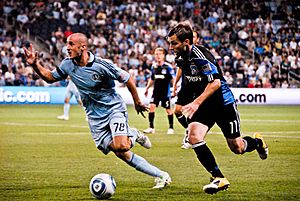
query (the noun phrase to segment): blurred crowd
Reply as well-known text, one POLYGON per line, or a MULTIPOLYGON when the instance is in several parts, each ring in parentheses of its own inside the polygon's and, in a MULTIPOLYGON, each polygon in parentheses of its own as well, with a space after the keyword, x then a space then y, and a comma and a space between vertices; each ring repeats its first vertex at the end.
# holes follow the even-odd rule
MULTIPOLYGON (((0 49, 1 55, 0 86, 49 86, 36 75, 26 64, 22 55, 22 47, 26 40, 35 38, 40 43, 34 43, 41 46, 40 58, 46 68, 53 69, 60 60, 67 56, 66 51, 66 38, 74 32, 82 32, 88 35, 90 48, 97 56, 112 60, 116 64, 129 72, 135 79, 138 87, 145 87, 149 75, 149 70, 154 59, 153 52, 156 47, 168 48, 166 37, 169 28, 181 21, 188 20, 200 36, 199 45, 204 45, 212 52, 222 68, 226 80, 231 87, 295 88, 299 86, 300 76, 300 23, 300 1, 272 0, 267 1, 253 0, 248 1, 238 0, 195 0, 135 1, 129 0, 79 1, 50 0, 46 1, 15 1, 9 0, 1 3, 0 32, 0 49)), ((176 68, 172 52, 168 52, 166 60, 176 68)), ((62 82, 53 84, 59 86, 65 84, 62 82)))

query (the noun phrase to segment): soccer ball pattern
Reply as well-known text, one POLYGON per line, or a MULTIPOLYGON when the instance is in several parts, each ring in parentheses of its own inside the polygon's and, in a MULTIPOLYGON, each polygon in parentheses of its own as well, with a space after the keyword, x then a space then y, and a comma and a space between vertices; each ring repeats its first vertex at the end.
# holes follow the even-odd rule
POLYGON ((107 199, 111 197, 115 192, 116 188, 116 184, 115 180, 111 175, 103 173, 95 175, 91 180, 89 186, 91 194, 98 199, 107 199))

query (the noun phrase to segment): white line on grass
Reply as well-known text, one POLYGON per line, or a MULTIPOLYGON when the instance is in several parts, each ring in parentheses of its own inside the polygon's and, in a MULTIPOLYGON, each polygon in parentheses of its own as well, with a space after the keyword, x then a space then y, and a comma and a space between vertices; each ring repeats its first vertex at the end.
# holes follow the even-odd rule
POLYGON ((273 123, 271 122, 280 123, 300 123, 300 120, 263 120, 259 119, 255 120, 245 119, 241 119, 242 122, 264 122, 273 123))
MULTIPOLYGON (((80 128, 86 128, 89 126, 85 125, 74 125, 56 124, 45 124, 41 123, 37 124, 33 123, 13 122, 0 122, 0 125, 4 125, 21 126, 28 126, 32 127, 35 126, 56 127, 63 127, 80 128)), ((248 122, 266 122, 271 123, 269 122, 282 123, 300 123, 300 120, 257 120, 245 119, 241 121, 248 122)))
POLYGON ((88 132, 24 132, 26 133, 21 133, 21 135, 86 135, 91 133, 88 132))
MULTIPOLYGON (((278 138, 295 138, 300 139, 300 136, 287 136, 284 134, 300 134, 300 131, 262 131, 264 132, 260 132, 265 136, 267 137, 278 138), (281 135, 273 135, 275 134, 283 134, 281 135)), ((223 136, 222 132, 209 132, 209 134, 222 134, 223 136)), ((251 135, 254 133, 252 132, 245 132, 242 134, 247 135, 251 135)))
POLYGON ((57 124, 41 124, 31 123, 11 122, 0 122, 0 125, 4 125, 19 126, 23 126, 38 127, 42 126, 47 127, 63 127, 80 128, 86 128, 89 126, 73 125, 57 124))
MULTIPOLYGON (((271 132, 265 131, 267 132, 263 132, 264 136, 268 137, 269 138, 287 138, 300 139, 300 136, 287 136, 284 134, 288 134, 299 133, 300 135, 300 131, 281 131, 271 132), (275 134, 283 134, 281 135, 273 135, 275 134)), ((20 133, 20 135, 55 135, 87 135, 90 133, 88 132, 41 132, 27 132, 23 133, 20 133)), ((209 134, 217 135, 221 135, 223 133, 219 132, 209 132, 209 134)), ((245 132, 245 134, 250 135, 253 133, 247 132, 245 132)))

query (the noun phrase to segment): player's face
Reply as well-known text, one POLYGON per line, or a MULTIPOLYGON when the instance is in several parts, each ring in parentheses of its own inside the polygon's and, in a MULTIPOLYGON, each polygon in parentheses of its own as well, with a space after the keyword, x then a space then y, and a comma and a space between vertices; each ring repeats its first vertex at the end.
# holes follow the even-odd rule
POLYGON ((183 55, 186 51, 186 45, 185 43, 180 41, 176 35, 174 35, 168 38, 169 46, 170 50, 174 52, 176 56, 183 56, 183 55))
POLYGON ((71 36, 68 37, 67 42, 67 50, 68 54, 71 59, 76 59, 81 58, 83 52, 83 48, 79 40, 75 37, 71 35, 71 36))
POLYGON ((160 62, 164 61, 164 56, 165 56, 163 51, 161 50, 155 50, 155 58, 156 62, 160 62))

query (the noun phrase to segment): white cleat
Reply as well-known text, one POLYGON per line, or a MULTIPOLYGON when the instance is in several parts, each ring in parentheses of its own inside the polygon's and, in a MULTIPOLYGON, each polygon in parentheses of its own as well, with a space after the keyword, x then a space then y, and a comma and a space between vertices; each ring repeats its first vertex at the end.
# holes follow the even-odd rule
POLYGON ((167 130, 167 134, 174 134, 174 129, 170 128, 167 130))
POLYGON ((136 143, 137 141, 139 144, 147 149, 150 149, 152 146, 151 142, 148 136, 144 135, 144 134, 137 130, 138 135, 137 133, 136 143))
POLYGON ((183 149, 188 149, 192 148, 192 145, 188 143, 183 143, 181 147, 183 149))
POLYGON ((189 142, 188 138, 188 134, 186 133, 184 136, 183 141, 182 139, 182 144, 181 148, 184 149, 188 149, 192 148, 192 146, 189 142))
POLYGON ((148 134, 154 134, 155 133, 155 129, 153 128, 148 128, 142 131, 145 133, 148 134))
POLYGON ((69 117, 67 117, 63 115, 59 116, 57 116, 57 119, 62 120, 67 120, 65 121, 69 120, 69 117))
POLYGON ((160 189, 165 187, 171 183, 172 182, 171 178, 167 172, 164 172, 164 174, 162 176, 158 177, 155 178, 155 183, 156 183, 154 187, 152 188, 156 189, 160 189))

